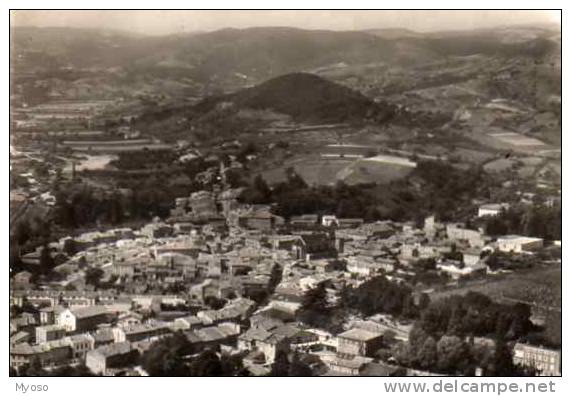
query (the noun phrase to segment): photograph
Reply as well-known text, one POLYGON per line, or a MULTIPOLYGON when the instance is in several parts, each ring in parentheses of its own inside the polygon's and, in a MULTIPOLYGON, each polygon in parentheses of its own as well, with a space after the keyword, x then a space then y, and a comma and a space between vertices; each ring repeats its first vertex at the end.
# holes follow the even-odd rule
MULTIPOLYGON (((9 270, 9 377, 401 377, 400 383, 414 383, 402 377, 474 377, 544 377, 562 376, 562 10, 498 9, 259 10, 105 9, 9 9, 9 31, 9 104, 9 270)), ((28 382, 16 379, 16 392, 24 395, 28 382)), ((156 380, 133 380, 141 388, 156 380)), ((115 380, 93 379, 112 387, 115 380)))

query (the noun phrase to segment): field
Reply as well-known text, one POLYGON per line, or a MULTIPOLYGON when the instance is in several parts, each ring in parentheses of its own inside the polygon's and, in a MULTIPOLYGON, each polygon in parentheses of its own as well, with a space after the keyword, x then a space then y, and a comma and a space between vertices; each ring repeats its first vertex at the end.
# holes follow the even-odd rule
POLYGON ((546 318, 543 334, 553 344, 561 343, 561 312, 562 282, 560 265, 550 264, 552 265, 540 265, 530 270, 498 276, 496 279, 488 278, 484 281, 475 282, 455 288, 435 291, 429 295, 432 301, 456 294, 464 294, 470 291, 482 293, 499 302, 512 304, 518 302, 530 304, 533 312, 544 314, 546 318))
POLYGON ((386 183, 407 176, 413 169, 417 165, 407 160, 391 160, 391 156, 378 156, 371 158, 358 160, 343 170, 339 175, 346 184, 373 183, 386 183))
POLYGON ((415 164, 405 159, 389 156, 380 156, 372 158, 353 158, 350 154, 343 157, 320 157, 302 158, 296 161, 291 161, 277 168, 263 171, 262 175, 269 184, 275 184, 285 180, 285 169, 292 166, 308 185, 335 185, 339 180, 351 185, 362 183, 384 183, 407 176, 414 168, 415 164))
POLYGON ((269 184, 274 184, 285 181, 285 170, 291 165, 296 171, 305 181, 309 185, 334 185, 338 179, 337 174, 353 163, 353 159, 344 159, 340 158, 328 159, 311 158, 295 162, 291 162, 281 167, 262 172, 262 175, 269 184))
POLYGON ((498 133, 490 134, 488 135, 503 142, 510 145, 519 147, 522 146, 544 146, 545 144, 539 140, 532 137, 530 137, 511 132, 506 132, 502 133, 498 133))
POLYGON ((476 291, 487 295, 495 299, 510 298, 523 300, 530 303, 546 307, 557 308, 561 308, 561 265, 539 265, 533 269, 520 271, 503 275, 496 275, 488 277, 485 281, 479 281, 470 283, 456 288, 437 291, 431 294, 431 299, 440 299, 455 294, 463 294, 469 291, 476 291))

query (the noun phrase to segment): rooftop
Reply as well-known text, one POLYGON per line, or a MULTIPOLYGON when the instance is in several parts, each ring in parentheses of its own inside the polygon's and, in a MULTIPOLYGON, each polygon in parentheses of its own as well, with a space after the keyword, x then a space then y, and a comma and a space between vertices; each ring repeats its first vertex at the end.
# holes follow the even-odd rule
POLYGON ((380 334, 375 333, 362 329, 357 328, 353 328, 338 335, 339 338, 343 338, 348 339, 362 341, 368 341, 376 338, 380 336, 380 334))

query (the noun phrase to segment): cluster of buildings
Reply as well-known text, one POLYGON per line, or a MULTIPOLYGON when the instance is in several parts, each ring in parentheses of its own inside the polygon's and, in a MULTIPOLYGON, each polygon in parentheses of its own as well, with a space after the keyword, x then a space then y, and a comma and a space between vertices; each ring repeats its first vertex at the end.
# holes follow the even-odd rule
MULTIPOLYGON (((299 319, 309 292, 323 286, 327 306, 333 307, 340 302, 344 291, 381 275, 395 282, 406 282, 417 272, 421 261, 433 261, 435 270, 453 280, 486 276, 486 253, 497 250, 516 253, 532 251, 543 246, 540 239, 507 235, 494 241, 480 230, 470 229, 461 224, 443 224, 428 216, 420 229, 413 224, 388 221, 366 223, 361 219, 339 219, 334 216, 303 215, 286 220, 271 213, 270 206, 239 204, 237 190, 220 191, 199 191, 178 199, 169 219, 149 223, 137 230, 122 228, 65 238, 50 244, 51 252, 61 263, 53 270, 61 275, 57 279, 41 285, 31 282, 29 272, 17 273, 12 282, 11 303, 14 312, 10 322, 11 336, 10 365, 17 370, 37 361, 47 369, 64 365, 82 363, 95 374, 110 375, 125 374, 144 375, 139 359, 155 341, 181 332, 197 350, 208 348, 242 356, 245 367, 254 375, 267 374, 278 353, 297 351, 313 356, 320 373, 339 375, 406 375, 406 370, 379 360, 376 352, 383 344, 387 332, 406 343, 411 327, 385 317, 349 318, 338 334, 308 325, 299 319), (87 274, 99 269, 100 277, 95 283, 87 274), (76 253, 65 253, 71 242, 76 253)), ((553 371, 540 360, 526 360, 529 352, 516 352, 516 357, 548 373, 553 371)))

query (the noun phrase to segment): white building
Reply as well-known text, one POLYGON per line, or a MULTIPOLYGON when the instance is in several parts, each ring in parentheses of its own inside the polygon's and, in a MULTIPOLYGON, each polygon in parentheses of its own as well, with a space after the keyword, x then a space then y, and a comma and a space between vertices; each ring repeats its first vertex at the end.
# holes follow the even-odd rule
POLYGON ((519 253, 527 251, 533 251, 539 249, 543 247, 543 239, 541 238, 530 237, 515 235, 507 235, 497 239, 497 245, 499 250, 503 252, 512 252, 519 253))
POLYGON ((492 203, 490 204, 485 204, 480 206, 478 210, 478 217, 491 216, 496 216, 501 213, 502 210, 505 210, 509 208, 509 204, 503 203, 495 204, 497 203, 492 203))

